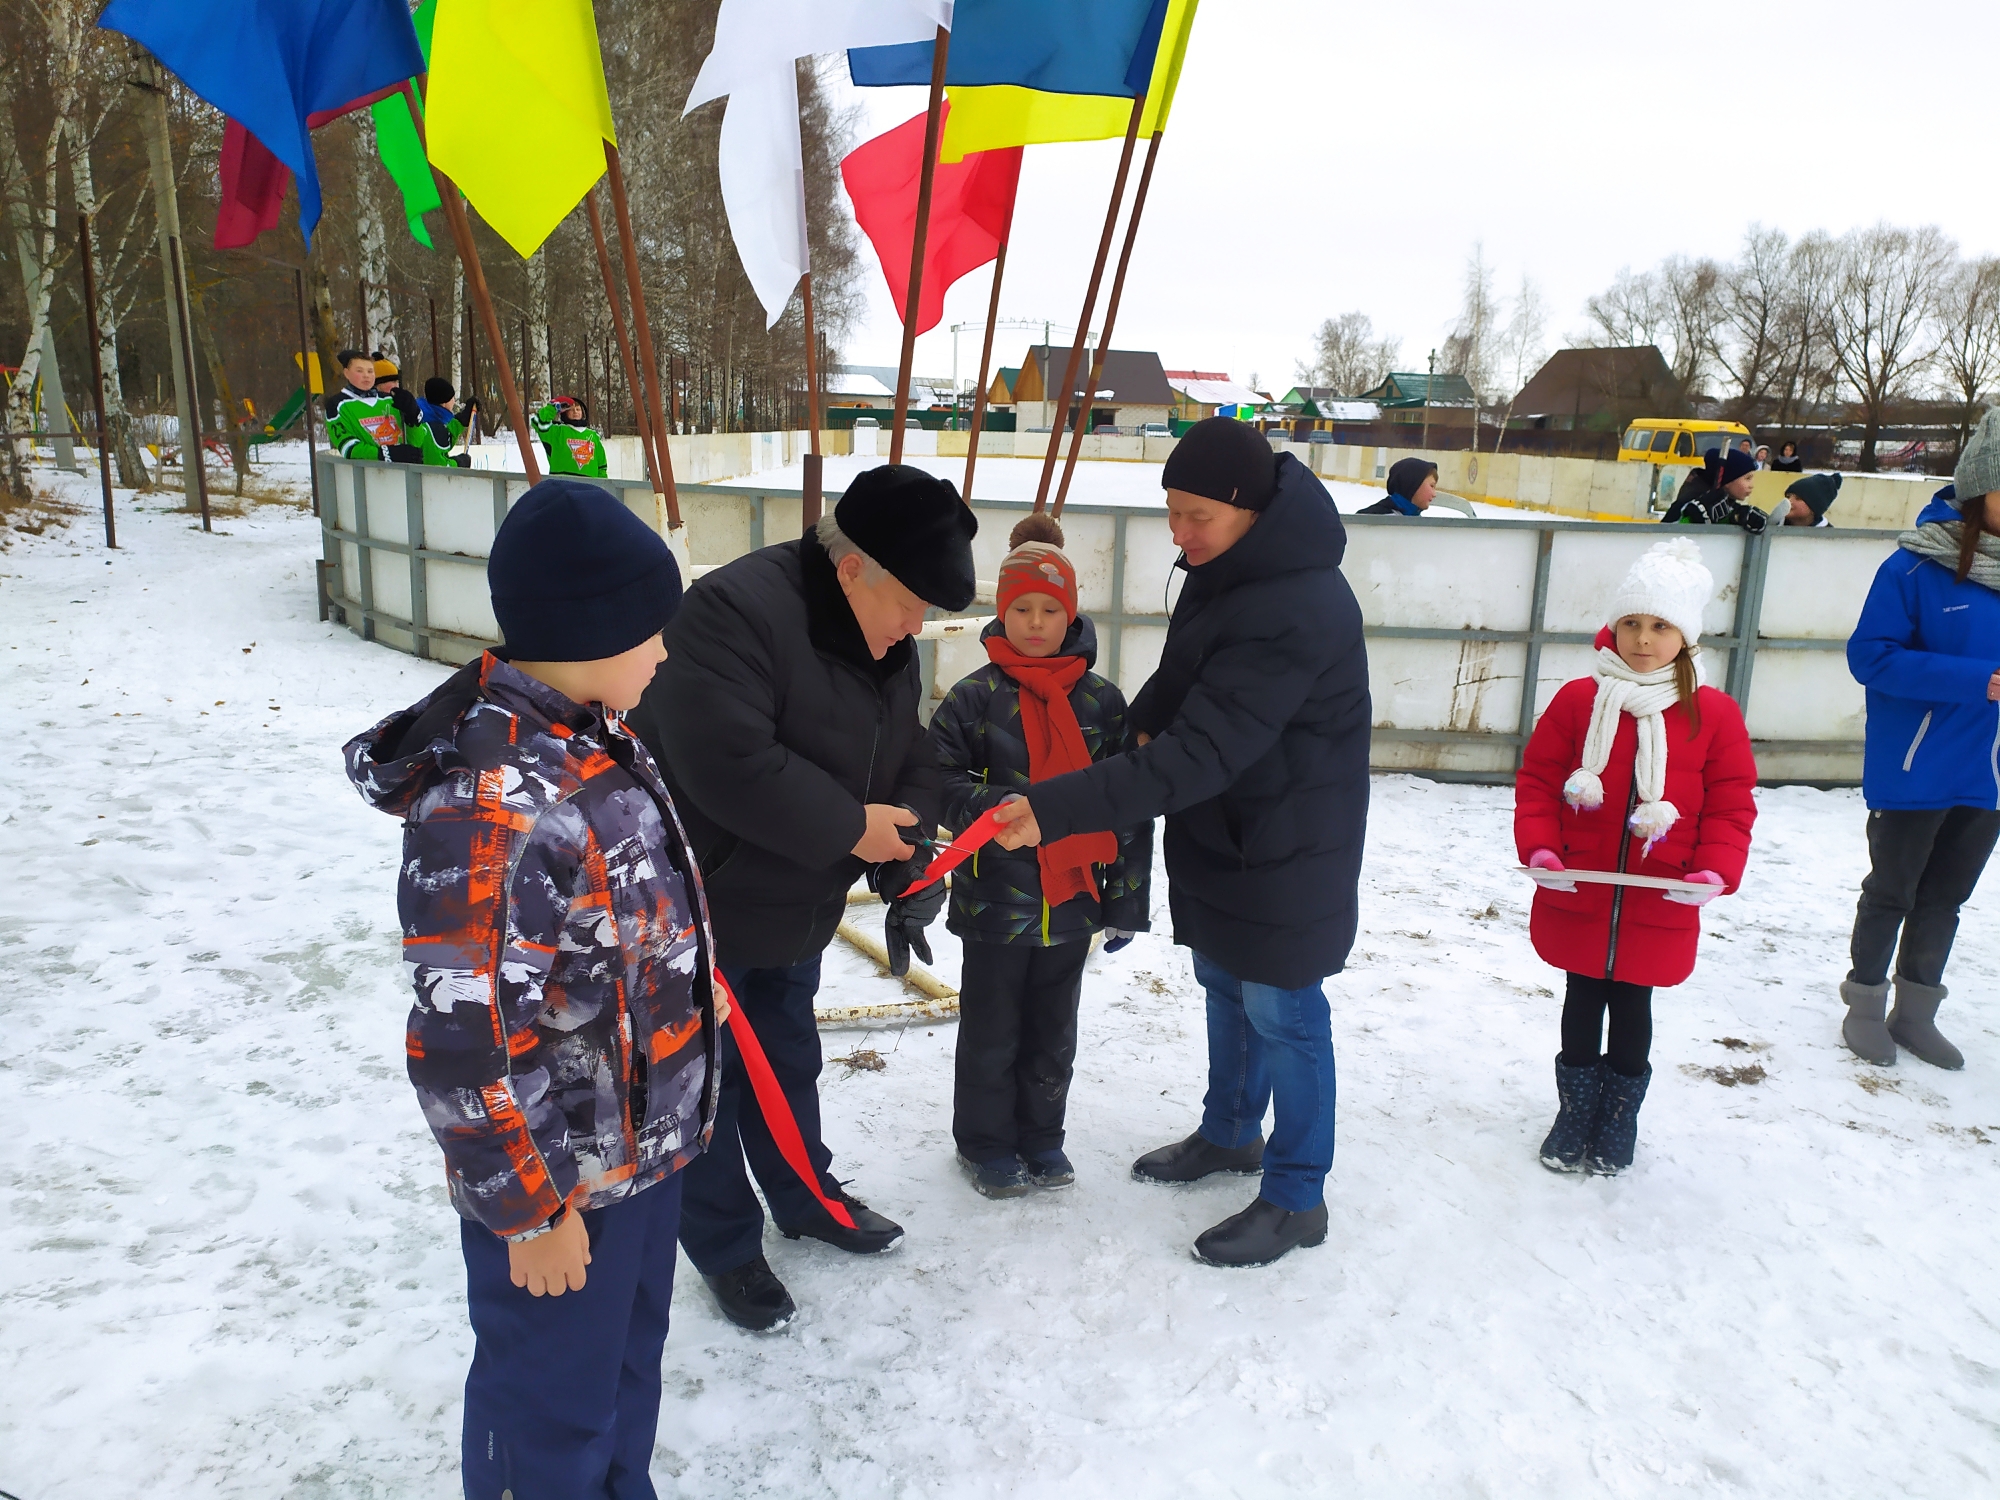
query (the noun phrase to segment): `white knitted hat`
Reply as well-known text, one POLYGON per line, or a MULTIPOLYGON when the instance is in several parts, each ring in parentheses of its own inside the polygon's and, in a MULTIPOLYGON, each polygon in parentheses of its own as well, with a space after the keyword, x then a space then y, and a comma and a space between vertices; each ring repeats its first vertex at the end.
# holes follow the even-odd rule
POLYGON ((1714 579, 1701 560, 1698 546, 1689 538, 1679 537, 1656 543, 1634 562, 1610 603, 1605 623, 1613 625, 1631 615, 1651 615, 1678 627, 1690 647, 1699 642, 1703 613, 1714 592, 1714 579))

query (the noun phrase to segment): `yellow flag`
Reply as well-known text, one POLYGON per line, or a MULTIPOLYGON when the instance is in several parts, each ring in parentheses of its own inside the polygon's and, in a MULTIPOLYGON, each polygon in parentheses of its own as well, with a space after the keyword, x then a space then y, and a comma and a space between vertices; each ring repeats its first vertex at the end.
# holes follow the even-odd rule
MULTIPOLYGON (((1131 100, 1117 97, 1063 94, 1002 85, 947 87, 951 106, 940 145, 940 160, 949 164, 977 152, 1026 145, 1123 137, 1131 120, 1131 100)), ((1169 0, 1139 128, 1142 139, 1163 128, 1172 105, 1198 0, 1169 0)))
POLYGON ((615 138, 591 0, 548 0, 529 8, 504 0, 439 0, 433 34, 426 110, 428 158, 458 185, 488 224, 523 257, 533 254, 606 170, 603 143, 615 138))

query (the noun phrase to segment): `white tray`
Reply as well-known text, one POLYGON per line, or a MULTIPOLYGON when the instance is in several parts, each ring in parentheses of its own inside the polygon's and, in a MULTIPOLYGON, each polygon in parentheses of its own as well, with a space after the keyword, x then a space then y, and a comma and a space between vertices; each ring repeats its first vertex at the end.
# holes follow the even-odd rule
POLYGON ((1718 889, 1707 883, 1638 874, 1571 868, 1557 871, 1525 867, 1516 867, 1542 886, 1561 881, 1575 881, 1580 883, 1618 885, 1666 891, 1675 890, 1710 891, 1718 889))

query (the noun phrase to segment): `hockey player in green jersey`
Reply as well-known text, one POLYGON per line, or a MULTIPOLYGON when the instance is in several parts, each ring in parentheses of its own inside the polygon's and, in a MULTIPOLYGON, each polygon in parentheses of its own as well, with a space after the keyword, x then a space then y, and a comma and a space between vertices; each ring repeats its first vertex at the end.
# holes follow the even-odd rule
POLYGON ((585 404, 575 396, 561 395, 537 409, 530 417, 531 430, 547 451, 551 473, 598 478, 607 477, 607 466, 604 442, 600 434, 587 426, 588 414, 585 404))
POLYGON ((415 396, 400 389, 396 368, 390 360, 374 358, 361 351, 342 350, 339 357, 347 385, 327 402, 329 444, 343 457, 360 460, 388 460, 401 463, 450 462, 449 456, 433 457, 442 452, 429 428, 422 422, 415 396), (394 389, 385 392, 378 384, 386 379, 394 389))

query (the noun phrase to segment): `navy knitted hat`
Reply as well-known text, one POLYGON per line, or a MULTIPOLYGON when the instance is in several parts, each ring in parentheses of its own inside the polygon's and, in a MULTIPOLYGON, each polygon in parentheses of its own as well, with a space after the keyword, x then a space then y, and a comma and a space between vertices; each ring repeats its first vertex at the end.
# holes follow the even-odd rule
POLYGON ((683 588, 678 565, 662 538, 606 490, 582 480, 553 476, 531 487, 509 511, 493 542, 487 570, 493 610, 511 658, 529 661, 572 662, 598 660, 622 654, 662 631, 679 608, 683 588))
POLYGON ((954 485, 912 465, 882 465, 857 475, 834 506, 835 522, 847 538, 924 602, 950 612, 963 611, 974 601, 976 584, 971 543, 978 529, 973 511, 962 502, 954 485))
POLYGON ((1241 508, 1261 512, 1270 504, 1276 489, 1277 457, 1267 438, 1251 426, 1228 416, 1208 418, 1189 426, 1163 464, 1162 488, 1175 489, 1241 508))
POLYGON ((1726 485, 1757 471, 1757 464, 1752 454, 1732 447, 1722 459, 1717 484, 1726 485))

